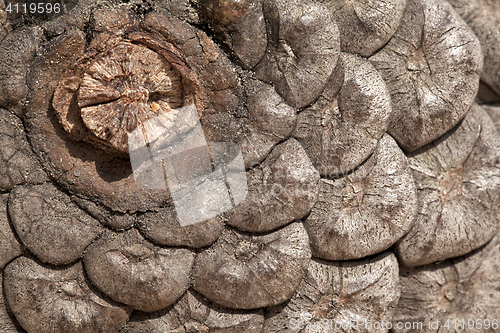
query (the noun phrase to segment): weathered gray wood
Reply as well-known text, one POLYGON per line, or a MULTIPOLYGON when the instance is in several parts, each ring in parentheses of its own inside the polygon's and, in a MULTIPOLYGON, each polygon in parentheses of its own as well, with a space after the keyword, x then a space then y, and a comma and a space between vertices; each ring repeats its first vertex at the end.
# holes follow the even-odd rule
POLYGON ((137 312, 133 314, 130 320, 120 331, 120 333, 145 333, 168 332, 184 333, 191 332, 201 332, 236 333, 244 332, 247 333, 261 333, 264 321, 264 312, 262 309, 256 310, 235 310, 222 307, 208 300, 193 290, 188 290, 182 298, 172 306, 166 309, 153 313, 147 313, 137 312))
POLYGON ((282 303, 291 297, 301 281, 311 257, 308 235, 301 223, 294 223, 282 229, 262 236, 254 236, 246 235, 234 230, 226 230, 215 244, 198 254, 195 262, 193 288, 209 299, 223 306, 239 309, 253 309, 282 303))
POLYGON ((245 199, 227 214, 227 223, 245 231, 256 232, 265 232, 275 229, 307 215, 316 202, 318 196, 320 175, 313 166, 304 150, 298 142, 292 138, 274 148, 272 152, 260 166, 247 172, 248 192, 245 199))
POLYGON ((40 185, 17 186, 10 194, 9 201, 9 213, 17 234, 24 245, 42 261, 48 263, 58 265, 72 263, 81 257, 86 247, 91 243, 103 232, 103 228, 98 221, 88 215, 72 202, 68 196, 59 190, 50 182, 40 185))
POLYGON ((398 264, 395 256, 388 251, 373 258, 357 261, 326 261, 317 259, 311 260, 305 277, 294 295, 289 302, 282 305, 270 308, 266 315, 263 333, 278 333, 299 332, 303 333, 356 332, 389 332, 386 328, 381 328, 381 323, 391 321, 400 294, 398 270, 398 264), (377 322, 379 326, 373 326, 377 322))
POLYGON ((500 130, 500 104, 495 104, 493 105, 482 105, 480 106, 484 109, 491 119, 498 133, 500 130))
POLYGON ((88 200, 81 198, 77 196, 72 196, 71 200, 75 203, 82 209, 90 215, 96 219, 102 224, 107 227, 116 230, 124 230, 129 229, 135 225, 136 219, 135 214, 124 213, 114 212, 107 208, 93 201, 88 200))
POLYGON ((266 84, 260 81, 250 79, 245 81, 245 85, 248 101, 247 100, 249 114, 251 119, 251 123, 248 134, 244 136, 239 145, 241 149, 246 168, 252 167, 263 161, 267 157, 274 146, 280 142, 286 140, 291 134, 295 128, 297 120, 296 111, 284 101, 271 85, 266 84))
POLYGON ((498 26, 500 23, 500 4, 497 0, 492 1, 476 0, 448 0, 450 2, 465 21, 472 29, 480 41, 484 57, 484 67, 480 77, 482 81, 497 94, 500 94, 500 33, 498 26))
POLYGON ((406 0, 358 0, 354 1, 342 0, 315 0, 322 3, 331 10, 338 24, 340 32, 341 48, 342 52, 348 52, 358 54, 365 57, 368 57, 385 45, 395 33, 401 22, 406 6, 406 0))
POLYGON ((174 205, 170 205, 157 212, 147 212, 138 219, 138 228, 148 239, 160 245, 177 246, 186 246, 196 248, 207 246, 212 244, 220 235, 224 226, 222 218, 218 217, 212 218, 192 225, 182 226, 179 223, 174 205))
POLYGON ((85 333, 106 332, 113 333, 128 320, 131 310, 123 305, 108 301, 91 288, 85 278, 81 261, 69 267, 55 269, 43 266, 28 257, 21 257, 8 264, 4 271, 4 290, 8 303, 21 326, 29 332, 46 333, 85 333))
POLYGON ((194 259, 194 255, 191 250, 183 249, 159 248, 144 240, 137 230, 133 229, 119 234, 111 232, 107 233, 101 238, 88 247, 84 257, 85 269, 92 283, 102 291, 116 301, 126 304, 137 310, 151 312, 166 308, 180 298, 189 287, 190 277, 194 259))
POLYGON ((385 83, 379 73, 369 62, 358 56, 342 53, 340 57, 336 71, 318 101, 310 107, 299 113, 296 129, 293 135, 303 146, 306 150, 313 163, 323 176, 332 177, 345 174, 358 166, 370 156, 377 146, 379 140, 386 131, 392 112, 390 96, 385 83))
POLYGON ((23 247, 16 238, 14 231, 9 222, 8 215, 7 206, 9 195, 7 194, 0 194, 0 272, 6 264, 16 257, 21 255, 23 247))
POLYGON ((0 270, 0 280, 2 283, 0 283, 0 331, 3 333, 24 333, 27 332, 23 330, 15 318, 10 308, 6 302, 3 291, 3 274, 3 270, 0 270))
POLYGON ((433 141, 455 126, 465 115, 472 105, 478 90, 479 78, 483 65, 483 58, 478 39, 449 3, 445 1, 435 0, 409 0, 400 28, 386 46, 369 59, 380 72, 386 81, 391 94, 394 115, 388 130, 405 151, 411 152, 433 141))
POLYGON ((293 107, 300 108, 307 106, 316 100, 324 89, 335 68, 338 59, 340 47, 340 41, 338 27, 330 11, 322 5, 305 0, 263 0, 263 6, 264 16, 266 20, 268 36, 268 45, 266 53, 262 60, 255 68, 255 72, 258 78, 266 82, 273 83, 278 93, 293 107))
POLYGON ((499 282, 500 244, 499 238, 497 235, 485 246, 465 256, 415 268, 401 270, 401 296, 393 320, 395 328, 394 332, 400 333, 407 332, 424 332, 428 333, 439 332, 498 332, 498 326, 493 328, 493 319, 497 324, 500 317, 500 299, 499 282), (397 322, 421 322, 423 329, 416 327, 409 329, 396 329, 397 322), (439 325, 429 326, 429 323, 435 323, 438 319, 439 325), (449 327, 443 327, 448 323, 449 327), (489 322, 489 326, 484 324, 489 322))
POLYGON ((403 265, 416 266, 466 254, 484 244, 492 238, 498 228, 500 220, 499 204, 500 200, 500 138, 489 117, 476 103, 464 120, 451 131, 431 144, 416 151, 409 156, 409 162, 417 185, 418 213, 414 227, 410 231, 398 244, 396 248, 398 257, 403 265))
POLYGON ((318 201, 304 223, 309 235, 314 256, 329 260, 344 260, 361 258, 384 251, 391 246, 409 231, 413 225, 416 214, 417 204, 416 190, 413 177, 405 155, 389 135, 385 134, 380 141, 377 148, 370 158, 352 173, 341 178, 333 180, 322 179, 320 183, 320 192, 318 201))
POLYGON ((17 115, 22 117, 24 105, 29 90, 26 81, 26 76, 38 52, 40 51, 43 34, 43 30, 39 27, 34 27, 19 29, 9 34, 1 41, 0 48, 0 106, 9 109, 17 115))
POLYGON ((223 39, 226 44, 230 47, 237 57, 243 68, 249 69, 257 65, 264 56, 267 46, 267 42, 266 27, 262 9, 262 0, 209 0, 204 2, 200 9, 203 17, 223 39))
POLYGON ((48 181, 48 178, 30 147, 26 137, 23 125, 20 119, 8 111, 0 108, 0 190, 11 190, 14 186, 22 184, 39 184, 48 181))
POLYGON ((8 19, 8 16, 6 10, 5 12, 6 6, 5 2, 4 0, 0 0, 0 42, 12 29, 12 28, 8 19))

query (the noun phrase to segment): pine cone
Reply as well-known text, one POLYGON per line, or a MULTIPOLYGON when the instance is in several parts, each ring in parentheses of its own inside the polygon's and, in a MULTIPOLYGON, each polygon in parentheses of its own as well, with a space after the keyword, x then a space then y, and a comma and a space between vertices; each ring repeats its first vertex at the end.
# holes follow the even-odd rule
POLYGON ((445 332, 498 330, 500 302, 497 270, 500 193, 500 107, 491 103, 500 101, 498 3, 482 1, 440 0, 135 0, 120 4, 114 1, 82 0, 65 2, 13 3, 0 0, 0 328, 1 333, 51 333, 326 332, 445 332))

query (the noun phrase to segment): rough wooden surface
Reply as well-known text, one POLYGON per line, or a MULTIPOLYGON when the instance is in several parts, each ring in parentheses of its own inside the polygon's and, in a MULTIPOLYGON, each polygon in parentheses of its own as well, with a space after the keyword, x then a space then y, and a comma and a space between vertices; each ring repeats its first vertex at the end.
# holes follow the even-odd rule
POLYGON ((10 308, 6 302, 3 291, 3 271, 0 271, 0 278, 2 282, 0 285, 0 331, 3 333, 24 333, 27 332, 23 330, 17 321, 12 313, 10 308))
POLYGON ((415 225, 396 247, 398 257, 403 265, 416 266, 466 254, 484 244, 492 238, 499 226, 500 174, 499 156, 500 152, 500 138, 491 120, 482 108, 475 104, 464 120, 453 130, 441 138, 410 155, 409 162, 417 185, 418 213, 415 225))
POLYGON ((337 63, 340 47, 339 31, 336 23, 330 11, 323 6, 319 4, 297 0, 290 1, 280 0, 265 0, 263 4, 264 16, 266 20, 268 36, 268 46, 265 56, 255 69, 256 76, 261 80, 274 84, 279 94, 292 106, 298 108, 306 106, 315 101, 324 89, 337 63))
POLYGON ((9 194, 0 194, 0 271, 3 270, 4 266, 13 259, 22 254, 23 247, 16 237, 14 231, 9 222, 8 215, 7 206, 9 194))
POLYGON ((49 180, 35 156, 28 143, 23 125, 20 119, 5 109, 0 109, 0 173, 2 176, 0 179, 0 190, 11 190, 14 186, 22 184, 40 184, 49 180))
POLYGON ((106 300, 91 288, 85 278, 81 262, 65 268, 54 269, 42 266, 28 257, 20 257, 8 265, 4 271, 4 291, 9 305, 22 327, 29 332, 48 333, 69 333, 114 332, 129 319, 131 310, 124 306, 106 300))
POLYGON ((395 33, 401 22, 406 6, 406 0, 377 0, 373 1, 359 0, 352 1, 346 0, 314 0, 321 3, 331 10, 338 24, 340 32, 341 48, 343 52, 355 53, 365 57, 368 57, 385 45, 395 33))
POLYGON ((237 57, 243 68, 249 69, 258 64, 265 54, 267 46, 266 26, 262 8, 262 0, 246 0, 242 1, 238 0, 210 0, 205 2, 201 8, 201 12, 208 24, 213 26, 214 31, 219 34, 224 41, 233 51, 237 57))
POLYGON ((215 244, 198 254, 194 265, 193 288, 209 299, 221 305, 238 309, 253 309, 278 304, 290 298, 301 281, 311 257, 308 235, 301 223, 294 223, 270 234, 259 236, 254 236, 243 234, 234 230, 225 231, 215 244))
POLYGON ((156 207, 170 198, 169 193, 142 190, 135 182, 129 162, 114 154, 82 142, 74 142, 58 123, 56 116, 51 110, 50 101, 45 97, 53 94, 57 86, 59 80, 70 66, 82 55, 85 40, 81 33, 73 30, 60 37, 59 42, 33 67, 32 76, 37 78, 31 81, 31 87, 34 92, 30 97, 30 102, 26 110, 26 119, 29 139, 43 166, 50 176, 64 188, 72 193, 97 202, 113 210, 124 213, 129 211, 146 210, 151 207, 156 207), (52 66, 55 61, 60 66, 52 66))
POLYGON ((481 105, 481 106, 486 112, 492 120, 494 125, 498 133, 500 130, 500 104, 494 104, 492 105, 481 105))
POLYGON ((248 109, 251 122, 248 134, 244 136, 239 144, 242 152, 246 168, 255 166, 266 158, 275 145, 289 137, 295 128, 297 119, 296 111, 282 99, 272 86, 257 80, 247 80, 245 84, 248 100, 248 109))
POLYGON ((133 229, 119 234, 111 232, 108 233, 88 247, 84 257, 85 269, 92 283, 114 300, 128 305, 135 309, 150 312, 166 308, 180 298, 189 287, 191 270, 193 265, 194 255, 190 250, 184 249, 161 248, 155 246, 144 240, 137 230, 133 229))
POLYGON ((182 226, 179 223, 174 205, 170 205, 157 212, 147 212, 140 217, 137 224, 138 228, 145 236, 145 237, 158 244, 172 246, 186 246, 194 248, 198 248, 210 245, 220 236, 224 225, 221 217, 212 218, 192 225, 182 226))
POLYGON ((72 196, 71 200, 79 206, 83 210, 88 214, 93 217, 97 220, 103 225, 114 230, 124 230, 129 229, 135 225, 136 221, 136 214, 129 214, 111 211, 109 208, 104 207, 93 201, 87 200, 77 196, 72 196))
POLYGON ((370 156, 377 146, 379 140, 386 131, 392 112, 390 96, 385 83, 377 70, 367 61, 361 57, 346 53, 342 53, 335 73, 324 92, 312 106, 299 113, 297 123, 297 127, 293 135, 304 147, 315 166, 322 176, 331 177, 343 175, 358 166, 370 156))
POLYGON ((42 29, 38 27, 32 27, 17 30, 11 33, 2 40, 0 44, 0 57, 2 60, 0 63, 0 106, 7 108, 17 115, 22 117, 24 104, 26 100, 28 92, 28 88, 26 82, 26 76, 38 52, 40 51, 43 33, 42 29))
POLYGON ((394 323, 399 322, 423 322, 423 329, 397 329, 393 332, 424 332, 428 333, 441 332, 498 332, 498 326, 493 328, 492 322, 500 317, 500 305, 499 278, 500 246, 499 237, 495 236, 488 244, 465 256, 417 268, 401 270, 401 297, 393 319, 394 323), (439 330, 429 326, 429 322, 435 322, 439 319, 439 330), (473 319, 474 325, 470 323, 468 319, 473 319), (490 321, 488 327, 483 323, 488 323, 486 320, 490 321), (448 321, 449 327, 444 327, 448 321))
POLYGON ((6 5, 4 0, 0 0, 0 41, 10 32, 12 28, 8 19, 8 16, 6 10, 6 5))
POLYGON ((304 223, 309 235, 314 256, 330 260, 341 260, 356 259, 382 252, 391 246, 409 231, 413 225, 416 214, 417 201, 415 184, 406 157, 391 137, 387 133, 380 141, 377 148, 370 158, 352 173, 341 178, 333 180, 322 179, 320 183, 320 192, 318 201, 304 223))
POLYGON ((478 39, 448 2, 435 0, 408 0, 407 8, 400 27, 386 46, 369 59, 380 72, 386 81, 391 94, 394 115, 388 131, 406 152, 411 152, 436 139, 455 126, 465 115, 472 105, 477 93, 480 75, 483 65, 483 58, 478 39))
POLYGON ((264 232, 272 230, 302 218, 309 213, 317 199, 318 191, 319 173, 314 168, 301 145, 294 139, 290 139, 275 147, 269 156, 258 167, 247 172, 248 192, 244 200, 234 208, 228 212, 228 218, 227 223, 242 230, 252 232, 264 232))
POLYGON ((450 0, 450 2, 465 21, 472 29, 480 41, 484 57, 484 67, 481 76, 481 80, 498 95, 500 95, 500 33, 498 26, 500 23, 500 6, 498 1, 478 0, 450 0))
POLYGON ((235 310, 222 307, 208 300, 194 290, 188 290, 182 298, 172 306, 159 312, 151 313, 147 313, 137 312, 133 314, 130 320, 120 331, 120 333, 145 333, 168 332, 182 333, 195 332, 238 333, 242 332, 249 333, 261 333, 264 321, 264 312, 262 309, 250 311, 248 310, 235 310))
POLYGON ((58 265, 72 263, 81 257, 86 247, 91 243, 104 231, 101 224, 76 206, 67 195, 60 191, 51 182, 40 185, 18 186, 10 193, 9 202, 9 213, 18 236, 25 246, 41 260, 47 263, 58 265))
POLYGON ((79 87, 77 101, 80 108, 83 122, 97 137, 106 141, 115 148, 121 151, 128 152, 128 134, 151 118, 183 106, 183 91, 181 75, 168 61, 159 54, 145 47, 127 43, 119 43, 106 53, 97 57, 87 68, 79 87))
MULTIPOLYGON (((461 124, 474 99, 485 102, 499 99, 485 82, 477 95, 477 84, 482 67, 480 43, 446 0, 173 0, 145 1, 63 0, 60 14, 4 16, 6 0, 0 2, 0 44, 0 277, 4 294, 0 293, 0 332, 17 333, 16 316, 30 333, 69 332, 135 333, 284 332, 388 332, 377 323, 395 320, 486 318, 498 315, 497 242, 482 246, 497 230, 499 192, 498 139, 488 118, 475 107, 461 124), (179 106, 195 105, 198 113, 184 123, 200 120, 209 148, 213 171, 227 157, 242 153, 248 178, 249 194, 244 203, 210 220, 181 228, 170 190, 145 190, 133 174, 126 148, 127 132, 162 112, 169 115, 167 134, 149 144, 153 151, 184 129, 179 106), (397 317, 392 316, 400 292, 398 266, 424 264, 423 268, 403 268, 401 277, 407 281, 397 317), (409 229, 416 210, 419 219, 403 240, 396 241, 409 229), (413 160, 411 177, 401 147, 413 160), (93 221, 95 228, 79 227, 81 220, 93 221), (445 259, 468 252, 463 259, 445 259), (416 176, 419 201, 412 182, 416 176), (425 264, 435 260, 446 260, 438 264, 425 264)), ((199 157, 180 158, 178 172, 186 177, 199 157)), ((498 7, 490 0, 481 4, 492 18, 498 7)), ((483 20, 485 12, 474 10, 468 21, 483 20)), ((492 20, 484 23, 492 42, 498 31, 491 31, 492 20)))
POLYGON ((271 308, 267 311, 263 333, 294 332, 308 333, 319 332, 388 332, 388 329, 375 328, 368 323, 390 321, 394 312, 399 296, 399 288, 398 263, 393 253, 385 252, 373 258, 359 261, 337 261, 311 260, 304 279, 294 295, 287 303, 271 308))

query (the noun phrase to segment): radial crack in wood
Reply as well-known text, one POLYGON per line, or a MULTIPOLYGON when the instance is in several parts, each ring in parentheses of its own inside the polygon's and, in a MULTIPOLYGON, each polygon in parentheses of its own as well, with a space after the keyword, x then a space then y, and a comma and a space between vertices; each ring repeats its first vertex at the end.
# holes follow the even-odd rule
POLYGON ((362 163, 374 152, 382 135, 386 132, 392 112, 390 96, 385 83, 379 73, 369 62, 358 56, 342 53, 339 60, 336 70, 327 87, 317 102, 298 114, 297 127, 292 135, 302 144, 311 160, 322 176, 329 177, 334 177, 346 174, 362 163))
POLYGON ((499 280, 498 276, 500 257, 500 244, 498 234, 485 246, 464 256, 415 268, 403 268, 400 273, 401 289, 401 296, 393 320, 395 333, 418 332, 434 333, 441 332, 469 332, 473 333, 497 331, 498 319, 500 315, 500 303, 499 280), (398 322, 422 323, 420 327, 412 324, 410 328, 396 327, 398 322), (439 325, 435 325, 436 321, 439 321, 439 325))
POLYGON ((117 331, 128 320, 131 313, 131 309, 122 305, 109 301, 92 289, 85 278, 81 262, 68 267, 55 269, 43 266, 28 257, 20 257, 9 264, 4 271, 4 290, 8 303, 21 326, 29 332, 46 333, 88 333, 103 332, 112 333, 117 331))
POLYGON ((198 254, 195 262, 193 288, 209 299, 223 306, 239 309, 253 309, 282 303, 291 297, 301 281, 311 257, 308 235, 301 223, 294 223, 284 228, 264 236, 249 236, 234 230, 225 231, 215 244, 198 254))
POLYGON ((368 57, 385 45, 392 37, 400 25, 406 6, 406 0, 340 0, 314 0, 323 4, 331 10, 338 24, 340 32, 341 48, 342 52, 348 52, 358 54, 365 57, 368 57))
POLYGON ((330 260, 341 260, 356 259, 382 252, 391 246, 408 232, 413 225, 416 215, 417 204, 416 189, 410 168, 406 157, 397 144, 389 135, 385 134, 380 141, 377 148, 370 158, 352 173, 341 178, 333 180, 322 179, 320 183, 320 192, 318 201, 304 223, 310 238, 314 256, 330 260))
POLYGON ((339 56, 340 46, 339 30, 331 12, 322 5, 308 1, 296 0, 291 1, 279 0, 264 0, 263 4, 264 16, 267 25, 268 45, 265 56, 255 68, 255 73, 259 79, 274 84, 277 91, 291 106, 298 108, 304 107, 315 101, 324 89, 333 72, 339 56))
POLYGON ((40 259, 44 262, 57 265, 72 263, 81 257, 86 247, 96 239, 104 230, 98 221, 88 215, 72 202, 69 197, 50 183, 39 185, 23 186, 17 187, 10 193, 9 204, 9 213, 18 236, 26 247, 40 259))
POLYGON ((373 258, 355 261, 326 261, 318 259, 311 260, 305 276, 293 297, 288 302, 278 306, 269 308, 267 312, 263 333, 284 333, 293 332, 310 333, 323 332, 327 333, 342 332, 361 332, 365 333, 382 332, 388 332, 387 328, 381 324, 391 320, 400 294, 398 265, 395 255, 389 252, 385 252, 373 258))
POLYGON ((433 141, 454 127, 465 115, 472 105, 478 91, 479 79, 483 66, 483 57, 479 41, 472 31, 448 2, 435 0, 408 0, 407 8, 400 27, 387 45, 369 59, 380 72, 387 84, 391 95, 394 112, 388 131, 406 152, 411 152, 433 141))
POLYGON ((252 232, 267 232, 302 218, 308 214, 316 202, 318 196, 320 175, 310 161, 301 145, 293 138, 275 147, 268 157, 257 167, 247 172, 248 193, 243 201, 227 213, 227 223, 242 230, 252 232))
POLYGON ((190 332, 198 332, 239 333, 237 332, 254 333, 261 333, 264 321, 264 312, 262 309, 256 310, 236 310, 222 307, 208 300, 198 293, 192 290, 188 290, 182 298, 169 308, 153 313, 146 313, 138 312, 132 315, 131 319, 120 331, 120 333, 144 333, 167 332, 185 333, 190 332))
POLYGON ((110 231, 87 248, 84 258, 85 268, 91 282, 102 291, 116 301, 126 304, 137 310, 151 312, 166 308, 180 298, 190 285, 190 275, 194 259, 192 251, 186 249, 160 248, 144 240, 137 230, 132 229, 119 234, 110 231))
POLYGON ((488 242, 494 235, 499 226, 500 178, 500 138, 490 118, 476 103, 462 122, 444 136, 432 143, 416 151, 409 156, 409 164, 416 182, 418 202, 418 213, 414 227, 410 231, 397 245, 396 250, 401 263, 408 266, 417 266, 466 254, 488 242))

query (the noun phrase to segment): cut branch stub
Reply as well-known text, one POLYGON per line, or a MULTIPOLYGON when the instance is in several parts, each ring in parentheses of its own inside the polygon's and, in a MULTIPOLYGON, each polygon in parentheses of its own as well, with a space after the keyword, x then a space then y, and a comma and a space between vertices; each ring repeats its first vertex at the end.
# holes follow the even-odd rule
POLYGON ((180 298, 189 287, 191 270, 193 265, 194 257, 193 253, 186 249, 170 249, 157 247, 144 240, 137 230, 133 229, 119 234, 109 232, 88 247, 84 257, 85 269, 92 283, 114 300, 128 305, 135 309, 150 312, 166 308, 180 298))
POLYGON ((4 267, 5 265, 13 259, 21 255, 23 249, 21 245, 16 238, 14 233, 9 223, 7 208, 9 194, 0 194, 0 272, 4 267))
POLYGON ((288 138, 296 127, 297 115, 295 109, 288 105, 276 91, 272 86, 257 80, 249 80, 244 84, 247 90, 248 102, 248 110, 252 121, 249 129, 249 133, 241 140, 240 145, 246 168, 252 167, 261 162, 262 162, 276 144, 288 138))
POLYGON ((303 146, 314 165, 323 176, 332 177, 344 174, 358 166, 370 156, 376 148, 381 137, 386 131, 392 113, 390 96, 384 81, 378 72, 369 62, 358 56, 342 53, 335 73, 322 95, 314 105, 298 114, 297 127, 293 135, 303 146), (339 91, 339 83, 343 83, 339 91))
POLYGON ((390 136, 386 134, 382 138, 377 149, 369 159, 349 175, 335 180, 321 179, 319 199, 304 224, 311 240, 312 249, 315 257, 331 260, 344 260, 361 258, 384 251, 407 233, 413 224, 415 218, 417 205, 416 190, 413 178, 405 155, 390 136))
POLYGON ((196 248, 207 246, 211 244, 218 238, 222 231, 223 227, 222 219, 218 217, 213 218, 194 224, 185 226, 181 226, 178 220, 176 211, 174 205, 170 205, 162 209, 158 212, 147 212, 139 218, 138 225, 139 230, 145 235, 145 237, 158 244, 172 246, 186 246, 196 248))
MULTIPOLYGON (((96 40, 92 45, 97 49, 85 49, 86 45, 85 34, 77 30, 70 30, 53 42, 50 49, 33 65, 29 80, 31 93, 26 109, 26 124, 30 141, 43 166, 52 178, 71 193, 104 205, 114 211, 122 213, 153 210, 158 209, 170 200, 170 192, 163 190, 152 191, 141 188, 135 181, 131 168, 130 161, 123 159, 122 145, 110 149, 111 143, 99 138, 87 128, 81 116, 78 101, 81 97, 79 87, 93 59, 106 59, 105 65, 91 73, 87 73, 87 79, 91 80, 93 75, 106 84, 106 88, 113 88, 115 84, 126 93, 126 84, 134 88, 121 98, 101 105, 116 105, 124 101, 140 97, 141 88, 148 87, 155 93, 148 94, 151 111, 163 112, 166 108, 161 107, 169 97, 168 87, 162 86, 169 80, 160 69, 156 76, 150 64, 140 63, 149 59, 137 59, 137 68, 129 68, 133 65, 127 54, 114 62, 105 54, 111 49, 114 56, 119 57, 113 47, 134 44, 132 48, 142 50, 154 60, 162 57, 182 75, 183 103, 196 105, 199 112, 203 112, 202 97, 202 89, 195 76, 183 62, 178 50, 170 44, 155 40, 138 31, 128 35, 128 43, 124 36, 115 36, 100 44, 96 40), (131 75, 113 78, 113 71, 120 68, 131 75), (140 76, 146 81, 136 83, 140 76), (110 79, 109 85, 105 79, 108 75, 110 79), (54 95, 53 100, 46 97, 54 95)), ((104 94, 100 96, 97 90, 81 89, 89 94, 80 102, 83 108, 93 108, 88 103, 110 95, 104 94)), ((175 136, 179 129, 174 126, 171 135, 175 136)), ((137 111, 130 107, 123 115, 137 111)), ((109 109, 107 115, 112 116, 116 110, 109 109)), ((100 125, 96 124, 95 132, 99 134, 100 125)), ((88 115, 87 122, 92 123, 92 116, 88 115)), ((133 105, 141 104, 136 99, 133 105)), ((181 30, 186 27, 178 26, 181 30)))
POLYGON ((322 3, 331 10, 339 26, 342 51, 358 54, 365 57, 368 57, 385 45, 395 33, 401 22, 406 6, 406 0, 357 0, 353 1, 345 0, 316 0, 322 3))
POLYGON ((147 133, 143 125, 150 119, 183 106, 187 103, 194 103, 196 98, 191 93, 196 89, 189 73, 185 71, 186 66, 182 64, 177 53, 171 45, 158 43, 139 33, 130 36, 134 41, 146 45, 139 45, 126 41, 116 43, 93 58, 89 64, 85 65, 85 58, 61 79, 55 92, 53 104, 60 122, 67 132, 71 134, 74 140, 82 140, 111 147, 122 153, 128 153, 128 134, 141 126, 149 143, 155 140, 154 133, 147 133), (149 47, 158 48, 155 52, 149 47))
POLYGON ((146 47, 125 42, 121 42, 108 51, 98 56, 86 69, 77 94, 77 102, 80 109, 83 122, 97 137, 105 141, 117 150, 128 153, 128 133, 155 116, 183 106, 183 91, 181 75, 168 61, 159 54, 146 47))
POLYGON ((311 256, 308 236, 301 223, 294 223, 284 228, 264 236, 249 236, 234 230, 229 230, 223 233, 216 243, 209 248, 198 254, 195 262, 193 287, 207 298, 223 306, 239 309, 253 309, 282 303, 292 296, 303 277, 311 256))
POLYGON ((0 173, 3 177, 0 177, 0 190, 11 190, 14 186, 22 184, 35 184, 45 182, 49 180, 31 149, 27 140, 23 125, 20 119, 6 110, 0 108, 0 173))
POLYGON ((86 247, 99 236, 103 229, 99 222, 88 215, 72 202, 68 196, 60 191, 49 182, 41 185, 25 186, 16 187, 10 194, 9 203, 9 213, 13 224, 20 239, 26 247, 44 262, 52 264, 67 264, 75 261, 81 257, 86 247))
POLYGON ((256 232, 265 232, 275 229, 307 215, 317 200, 319 188, 318 184, 320 177, 307 156, 306 152, 296 140, 292 138, 274 148, 272 152, 261 165, 247 172, 248 192, 244 200, 227 214, 228 218, 227 223, 245 231, 256 232))
POLYGON ((85 278, 81 262, 66 268, 53 269, 42 266, 33 260, 26 257, 21 257, 8 264, 4 271, 4 289, 7 301, 19 323, 27 332, 48 333, 85 333, 106 332, 113 333, 128 320, 132 309, 107 300, 93 290, 85 278))
POLYGON ((498 1, 470 0, 450 0, 450 2, 461 16, 473 30, 481 43, 484 59, 484 69, 481 75, 481 80, 498 95, 500 95, 500 31, 498 28, 500 24, 500 7, 498 1))
POLYGON ((500 199, 500 164, 499 159, 500 139, 489 116, 475 103, 471 110, 462 122, 443 137, 411 154, 408 160, 416 182, 418 203, 418 214, 413 228, 396 246, 398 257, 403 264, 409 266, 417 266, 465 254, 481 246, 491 239, 498 228, 500 215, 498 203, 500 199))
POLYGON ((496 332, 498 327, 492 323, 497 323, 500 316, 500 280, 498 275, 500 258, 500 243, 498 235, 485 246, 462 257, 449 260, 416 268, 401 268, 401 296, 392 322, 418 322, 423 323, 421 327, 414 326, 410 329, 394 329, 395 333, 421 332, 423 327, 425 332, 434 333, 441 332, 447 321, 450 329, 445 332, 496 332), (435 323, 439 319, 439 325, 428 326, 431 322, 435 323), (467 321, 473 319, 474 325, 467 321))
POLYGON ((261 333, 264 321, 264 314, 262 309, 256 310, 238 310, 225 308, 211 302, 196 292, 190 289, 185 294, 176 304, 166 309, 153 313, 145 313, 137 312, 133 314, 130 320, 120 331, 120 333, 168 332, 176 332, 180 333, 193 332, 207 332, 230 333, 242 332, 249 333, 261 333))
POLYGON ((373 258, 359 261, 330 262, 318 259, 311 260, 306 274, 297 291, 290 301, 282 305, 270 308, 266 316, 263 333, 287 333, 296 332, 301 328, 300 333, 331 332, 364 332, 368 333, 379 332, 387 332, 385 326, 381 329, 381 323, 392 320, 400 293, 399 284, 399 271, 397 259, 392 253, 386 252, 373 258))
POLYGON ((298 0, 291 1, 285 0, 264 0, 263 5, 264 15, 267 24, 268 40, 268 46, 265 56, 255 69, 257 77, 262 80, 274 84, 279 94, 293 107, 300 108, 307 106, 316 100, 324 89, 333 72, 339 56, 340 46, 339 31, 332 14, 328 9, 319 4, 298 0))
POLYGON ((238 58, 243 68, 248 69, 252 68, 257 65, 264 56, 267 46, 266 27, 262 9, 262 0, 209 0, 204 3, 201 9, 202 15, 207 18, 214 29, 223 39, 232 50, 238 58))
POLYGON ((448 2, 435 0, 408 0, 407 8, 400 27, 394 36, 384 48, 369 59, 380 72, 387 83, 391 95, 394 112, 388 131, 406 152, 411 152, 436 139, 452 128, 463 118, 474 102, 479 87, 479 78, 483 65, 483 58, 479 42, 474 34, 448 2))

